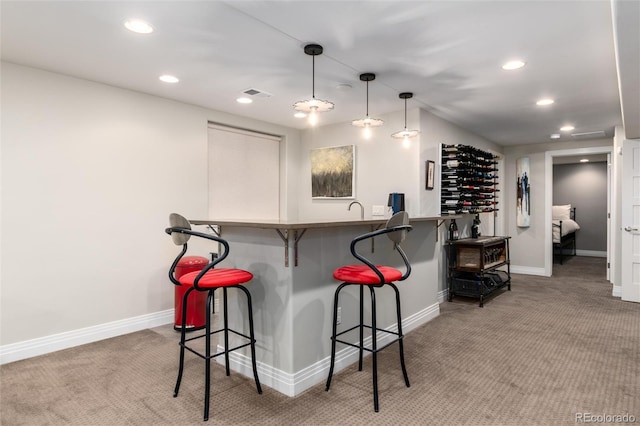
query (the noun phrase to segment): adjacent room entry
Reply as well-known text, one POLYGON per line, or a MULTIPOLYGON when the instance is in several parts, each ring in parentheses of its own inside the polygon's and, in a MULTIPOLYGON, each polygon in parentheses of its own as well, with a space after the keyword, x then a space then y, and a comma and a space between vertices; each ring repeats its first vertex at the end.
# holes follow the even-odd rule
POLYGON ((210 218, 241 220, 279 220, 280 166, 280 145, 281 137, 265 134, 209 123, 208 130, 208 193, 208 214, 210 218))

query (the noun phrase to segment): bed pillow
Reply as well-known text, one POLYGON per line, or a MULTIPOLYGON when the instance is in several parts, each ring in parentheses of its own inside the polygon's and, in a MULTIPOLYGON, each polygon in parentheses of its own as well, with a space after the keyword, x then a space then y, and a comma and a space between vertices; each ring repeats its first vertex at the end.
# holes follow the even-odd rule
POLYGON ((570 214, 571 206, 572 205, 569 204, 565 205, 556 205, 552 206, 552 219, 555 220, 569 220, 570 218, 570 214))

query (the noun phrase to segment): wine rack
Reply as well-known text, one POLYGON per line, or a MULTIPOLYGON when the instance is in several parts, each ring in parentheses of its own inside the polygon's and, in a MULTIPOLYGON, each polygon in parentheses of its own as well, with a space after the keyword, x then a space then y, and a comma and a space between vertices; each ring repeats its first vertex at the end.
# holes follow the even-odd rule
POLYGON ((498 210, 498 181, 497 156, 490 153, 471 146, 456 144, 452 145, 442 144, 441 190, 441 215, 452 215, 456 214, 493 212, 498 210))

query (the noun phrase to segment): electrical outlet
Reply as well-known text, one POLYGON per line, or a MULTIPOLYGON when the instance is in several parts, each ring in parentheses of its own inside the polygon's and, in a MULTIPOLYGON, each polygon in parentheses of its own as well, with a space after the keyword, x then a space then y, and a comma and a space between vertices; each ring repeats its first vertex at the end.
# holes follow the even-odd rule
POLYGON ((336 324, 338 325, 341 324, 341 307, 338 307, 337 310, 336 324))
POLYGON ((381 205, 373 205, 372 208, 372 215, 375 216, 384 216, 385 214, 385 206, 381 205))

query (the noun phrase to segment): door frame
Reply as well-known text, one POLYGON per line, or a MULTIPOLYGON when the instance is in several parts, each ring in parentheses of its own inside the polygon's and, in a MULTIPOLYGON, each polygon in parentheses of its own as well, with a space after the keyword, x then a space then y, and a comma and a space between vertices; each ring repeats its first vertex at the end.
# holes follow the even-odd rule
MULTIPOLYGON (((581 148, 545 151, 545 204, 544 208, 545 216, 545 259, 544 266, 545 276, 551 276, 553 265, 552 226, 553 181, 553 158, 556 157, 581 155, 604 154, 609 154, 608 170, 613 166, 610 161, 611 154, 613 151, 613 146, 581 148)), ((612 197, 616 197, 612 189, 612 181, 610 177, 610 172, 608 171, 607 187, 607 202, 609 210, 607 224, 607 259, 608 265, 614 265, 614 234, 612 231, 612 220, 615 216, 616 205, 612 197)), ((611 281, 613 278, 613 274, 609 274, 611 268, 607 268, 607 278, 611 281)))

